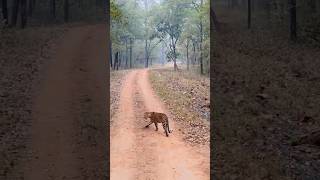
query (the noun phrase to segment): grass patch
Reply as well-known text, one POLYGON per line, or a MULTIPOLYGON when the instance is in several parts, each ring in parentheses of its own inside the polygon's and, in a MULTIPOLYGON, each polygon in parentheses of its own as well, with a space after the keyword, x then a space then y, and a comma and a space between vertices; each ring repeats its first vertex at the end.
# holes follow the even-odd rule
POLYGON ((165 69, 157 69, 150 72, 150 80, 153 87, 162 100, 164 101, 173 117, 174 120, 179 123, 182 128, 178 129, 185 135, 185 139, 189 142, 196 144, 205 144, 209 143, 209 125, 210 109, 202 106, 208 105, 209 99, 209 80, 204 77, 198 76, 193 76, 185 72, 175 72, 171 70, 165 69), (193 83, 198 81, 198 84, 193 83), (198 85, 202 83, 202 85, 198 85))

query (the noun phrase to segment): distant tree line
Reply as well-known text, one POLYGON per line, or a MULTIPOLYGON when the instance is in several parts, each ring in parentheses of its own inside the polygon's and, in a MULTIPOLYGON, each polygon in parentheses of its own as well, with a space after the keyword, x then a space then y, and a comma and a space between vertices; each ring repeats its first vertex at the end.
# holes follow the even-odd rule
POLYGON ((1 0, 0 8, 1 12, 0 20, 2 18, 2 23, 5 27, 9 27, 11 28, 16 27, 25 28, 29 24, 35 25, 40 24, 60 23, 65 22, 81 20, 90 20, 94 19, 98 17, 103 17, 103 7, 105 4, 104 0, 1 0))
POLYGON ((111 50, 112 54, 110 63, 110 67, 114 70, 131 68, 136 67, 149 67, 155 62, 163 64, 166 61, 173 62, 174 70, 179 70, 178 62, 185 64, 187 70, 192 69, 204 75, 208 75, 210 71, 209 66, 209 62, 210 36, 209 32, 210 28, 210 0, 161 0, 157 1, 153 0, 128 0, 124 1, 118 0, 111 0, 111 50))
POLYGON ((212 5, 227 8, 231 10, 238 10, 247 16, 246 18, 247 20, 246 24, 248 29, 256 27, 262 24, 265 24, 264 28, 268 29, 273 28, 280 28, 287 29, 289 36, 292 41, 295 41, 300 38, 304 37, 311 38, 315 41, 320 42, 320 0, 305 0, 301 1, 293 0, 211 0, 212 5))

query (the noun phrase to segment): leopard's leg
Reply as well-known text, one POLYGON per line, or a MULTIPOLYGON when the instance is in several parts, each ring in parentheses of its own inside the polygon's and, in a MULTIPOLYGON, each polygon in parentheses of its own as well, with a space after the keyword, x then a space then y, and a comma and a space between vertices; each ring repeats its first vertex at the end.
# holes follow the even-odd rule
POLYGON ((168 137, 167 126, 167 124, 166 123, 162 123, 164 131, 165 131, 167 137, 168 137))
POLYGON ((157 122, 154 122, 156 129, 156 131, 158 131, 158 127, 157 122))
POLYGON ((171 131, 169 127, 169 122, 167 122, 167 128, 169 133, 171 133, 171 131))
POLYGON ((144 127, 146 128, 150 127, 148 126, 150 125, 154 122, 150 122, 149 124, 144 127))

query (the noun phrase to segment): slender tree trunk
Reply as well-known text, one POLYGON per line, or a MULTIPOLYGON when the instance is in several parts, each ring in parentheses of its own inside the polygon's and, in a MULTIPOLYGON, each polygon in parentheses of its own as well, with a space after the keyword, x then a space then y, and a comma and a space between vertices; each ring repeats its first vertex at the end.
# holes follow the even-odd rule
POLYGON ((310 8, 312 12, 312 13, 316 13, 317 11, 317 4, 316 0, 309 0, 309 4, 308 2, 310 8))
POLYGON ((176 61, 176 48, 174 43, 172 44, 173 50, 173 57, 174 67, 174 71, 178 70, 178 67, 176 61))
MULTIPOLYGON (((203 54, 202 50, 203 36, 203 26, 202 17, 200 20, 200 42, 199 46, 200 54, 200 73, 203 74, 204 74, 203 67, 203 54)), ((203 5, 203 0, 201 0, 201 8, 203 5)))
POLYGON ((69 21, 69 0, 64 0, 64 21, 67 22, 69 21))
POLYGON ((200 65, 200 73, 203 74, 204 74, 203 65, 203 60, 202 45, 202 38, 200 38, 201 40, 199 45, 200 57, 199 61, 200 65))
POLYGON ((111 41, 109 41, 110 53, 110 63, 111 69, 113 66, 113 56, 112 49, 112 45, 111 41))
POLYGON ((194 66, 197 60, 196 53, 196 46, 194 41, 193 43, 193 53, 194 59, 193 64, 194 66))
POLYGON ((29 0, 28 3, 28 13, 29 17, 32 17, 33 12, 34 0, 29 0))
POLYGON ((20 0, 14 0, 13 2, 12 11, 11 26, 14 27, 16 26, 18 17, 19 8, 20 0))
POLYGON ((165 55, 164 50, 164 43, 161 43, 161 50, 160 51, 161 55, 160 53, 161 58, 160 56, 161 62, 161 64, 164 65, 165 61, 164 53, 165 55))
POLYGON ((120 56, 119 52, 116 52, 115 60, 116 64, 117 65, 113 65, 116 66, 116 70, 120 69, 119 68, 119 54, 120 56))
POLYGON ((187 49, 187 70, 189 70, 189 55, 188 51, 189 47, 189 40, 187 40, 186 51, 187 49))
MULTIPOLYGON (((147 58, 149 58, 148 49, 148 39, 147 39, 148 37, 144 37, 146 38, 145 43, 145 68, 148 68, 149 59, 147 58)), ((145 7, 147 13, 149 8, 148 4, 148 0, 144 0, 144 3, 145 7)), ((146 25, 148 21, 148 17, 146 15, 145 19, 145 23, 146 25)), ((148 32, 147 27, 145 30, 146 36, 147 36, 148 32)))
POLYGON ((148 68, 148 62, 149 64, 148 60, 149 62, 148 56, 148 52, 147 48, 148 44, 147 40, 145 40, 145 68, 148 68))
POLYGON ((129 51, 128 46, 128 38, 126 38, 125 43, 126 49, 125 60, 126 60, 125 64, 126 62, 125 66, 126 70, 128 67, 128 58, 129 56, 128 49, 129 51))
POLYGON ((296 28, 297 28, 296 15, 296 0, 289 0, 289 4, 290 20, 290 38, 292 41, 296 41, 297 37, 297 33, 296 28))
POLYGON ((218 22, 214 9, 213 11, 213 7, 211 7, 210 16, 215 27, 218 32, 220 30, 220 26, 219 21, 218 22))
POLYGON ((105 17, 107 17, 107 25, 110 25, 109 21, 110 17, 109 18, 110 11, 109 13, 110 9, 110 1, 103 1, 103 7, 105 15, 105 17), (106 16, 108 15, 108 17, 106 16))
POLYGON ((117 51, 114 55, 114 61, 113 66, 113 70, 115 70, 117 63, 117 51))
POLYGON ((25 28, 27 24, 27 0, 20 0, 21 4, 21 28, 25 28))
POLYGON ((252 11, 251 6, 251 0, 248 0, 248 29, 252 28, 251 27, 251 9, 252 11))
POLYGON ((133 40, 134 39, 130 38, 130 68, 133 68, 132 61, 132 52, 133 44, 133 40))
POLYGON ((51 16, 52 20, 55 20, 56 18, 56 1, 55 0, 51 0, 50 7, 51 12, 51 16))
POLYGON ((120 50, 119 55, 119 66, 121 69, 122 58, 123 54, 120 50))
POLYGON ((267 12, 267 17, 268 23, 270 23, 271 15, 271 3, 270 5, 271 1, 270 3, 269 1, 265 3, 265 8, 267 12))
POLYGON ((8 9, 7 0, 2 0, 2 12, 4 20, 5 25, 8 25, 8 9))

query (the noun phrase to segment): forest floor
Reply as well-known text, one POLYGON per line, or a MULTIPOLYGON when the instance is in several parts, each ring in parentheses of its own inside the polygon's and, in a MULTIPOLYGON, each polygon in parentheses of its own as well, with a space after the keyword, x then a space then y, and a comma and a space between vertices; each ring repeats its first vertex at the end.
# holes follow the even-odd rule
MULTIPOLYGON (((113 81, 111 77, 111 88, 118 88, 120 92, 118 107, 116 111, 112 109, 115 113, 112 119, 111 130, 111 148, 110 156, 111 160, 110 169, 112 179, 209 179, 209 142, 197 143, 197 147, 187 143, 184 134, 183 126, 176 120, 176 112, 171 109, 168 111, 165 104, 160 100, 154 91, 150 82, 150 74, 157 73, 157 71, 144 69, 128 71, 125 76, 121 76, 120 81, 113 81), (152 125, 149 129, 144 127, 149 122, 143 118, 143 113, 147 111, 165 112, 169 117, 171 132, 167 138, 160 125, 158 133, 152 125), (114 83, 122 85, 113 86, 114 83)), ((206 137, 209 137, 208 124, 206 137)), ((196 121, 200 124, 200 120, 196 121)))
POLYGON ((247 30, 232 19, 237 16, 228 11, 228 13, 218 13, 217 15, 222 23, 221 32, 216 32, 213 48, 214 60, 213 79, 214 111, 213 148, 215 169, 212 170, 213 175, 220 179, 318 179, 320 175, 320 145, 320 120, 320 95, 319 91, 320 87, 320 49, 301 44, 292 44, 287 41, 288 37, 282 33, 280 37, 277 33, 261 29, 247 30))
POLYGON ((106 177, 106 171, 101 167, 107 167, 107 148, 105 144, 106 122, 106 92, 107 88, 102 85, 107 84, 105 67, 106 37, 105 25, 82 25, 78 24, 44 28, 30 28, 4 33, 1 42, 1 65, 1 87, 0 91, 1 99, 1 127, 0 131, 1 139, 0 177, 6 179, 101 179, 106 177))
POLYGON ((210 93, 210 82, 208 77, 202 76, 197 73, 190 73, 189 71, 183 70, 180 72, 173 72, 171 66, 170 68, 154 69, 150 72, 150 80, 154 89, 161 99, 171 112, 174 121, 178 123, 181 128, 179 130, 184 136, 184 140, 188 142, 191 145, 209 145, 210 141, 210 93))

